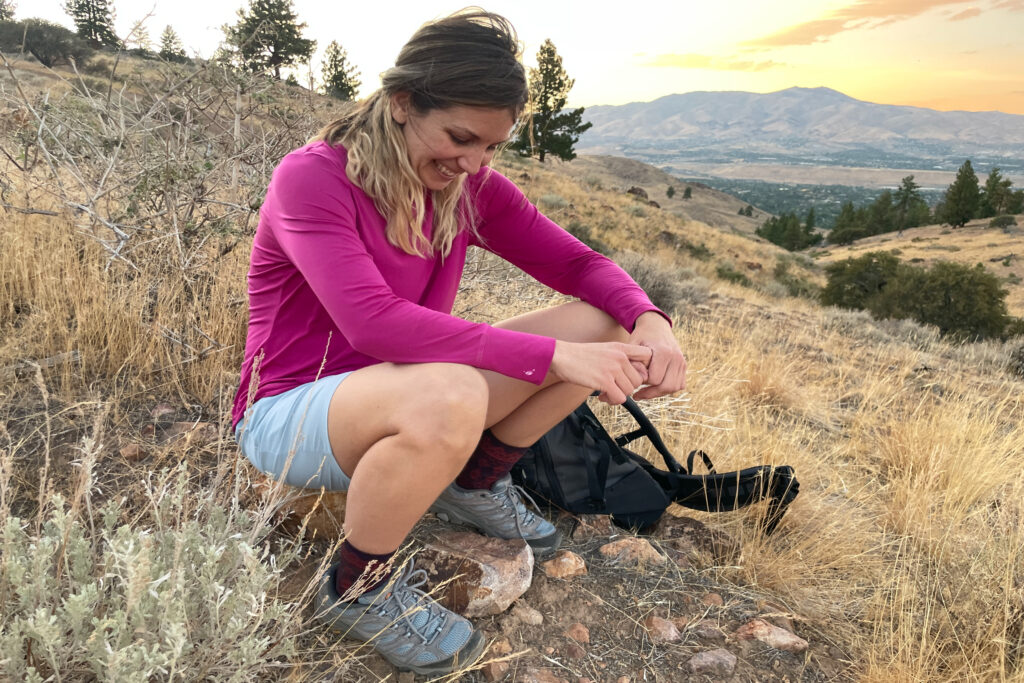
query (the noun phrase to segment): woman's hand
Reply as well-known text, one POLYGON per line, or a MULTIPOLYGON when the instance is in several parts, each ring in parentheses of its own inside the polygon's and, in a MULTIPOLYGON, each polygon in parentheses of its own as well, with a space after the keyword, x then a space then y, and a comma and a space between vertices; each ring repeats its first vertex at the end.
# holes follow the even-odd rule
POLYGON ((634 398, 640 400, 672 394, 685 389, 687 362, 667 320, 656 312, 649 311, 639 315, 628 343, 651 348, 652 356, 647 366, 647 386, 637 392, 634 398))
POLYGON ((645 346, 615 342, 595 343, 577 343, 557 340, 551 364, 551 372, 562 381, 600 391, 602 400, 612 404, 620 404, 649 379, 647 369, 652 357, 652 349, 645 346))

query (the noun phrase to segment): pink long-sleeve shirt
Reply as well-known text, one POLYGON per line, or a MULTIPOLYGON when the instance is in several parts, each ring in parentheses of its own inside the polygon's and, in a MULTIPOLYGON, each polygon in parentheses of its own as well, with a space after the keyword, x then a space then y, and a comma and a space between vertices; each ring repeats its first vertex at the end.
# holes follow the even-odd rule
MULTIPOLYGON (((372 199, 350 182, 345 173, 346 155, 344 148, 316 141, 287 154, 272 175, 255 236, 248 279, 250 315, 240 386, 233 406, 232 423, 240 421, 248 403, 283 392, 317 378, 382 363, 454 362, 489 370, 539 385, 546 377, 554 351, 555 339, 463 320, 451 314, 469 245, 478 246, 497 254, 555 290, 578 297, 611 315, 622 326, 631 330, 639 314, 657 310, 640 287, 612 261, 588 248, 538 211, 509 179, 486 167, 465 182, 479 216, 478 239, 465 229, 456 236, 448 257, 409 255, 386 241, 386 219, 377 210, 372 199), (253 382, 253 367, 258 358, 258 382, 253 382)), ((423 234, 431 235, 430 204, 423 234)))

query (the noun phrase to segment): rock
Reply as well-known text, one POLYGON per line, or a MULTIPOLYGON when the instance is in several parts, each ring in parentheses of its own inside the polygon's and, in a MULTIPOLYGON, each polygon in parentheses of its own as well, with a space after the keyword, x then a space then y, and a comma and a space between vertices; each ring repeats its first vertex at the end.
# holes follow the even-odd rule
POLYGON ((758 604, 759 609, 767 613, 759 615, 764 619, 777 626, 792 632, 796 629, 792 617, 793 615, 783 606, 777 603, 770 601, 765 601, 758 604))
POLYGON ((131 461, 136 461, 146 457, 147 453, 143 446, 137 443, 129 443, 119 450, 120 455, 125 459, 131 461))
POLYGON ((577 520, 571 534, 573 540, 588 540, 597 537, 609 537, 613 532, 613 526, 610 517, 606 515, 581 515, 577 520))
POLYGON ((628 564, 632 565, 645 563, 656 564, 663 564, 667 559, 656 550, 646 538, 627 537, 604 545, 598 549, 601 554, 618 564, 628 564))
POLYGON ((755 639, 775 649, 795 653, 801 653, 807 650, 808 642, 787 630, 769 623, 761 619, 753 619, 739 628, 734 634, 738 639, 745 640, 755 639))
POLYGON ((151 415, 153 419, 158 421, 165 417, 174 415, 176 411, 171 405, 165 402, 160 402, 151 411, 151 415))
POLYGON ((566 657, 577 660, 582 659, 586 656, 586 650, 580 645, 574 642, 569 642, 563 649, 566 657))
POLYGON ((763 269, 763 265, 761 263, 752 261, 745 261, 744 265, 748 270, 755 271, 759 271, 763 269))
POLYGON ((174 422, 165 429, 162 434, 164 442, 181 442, 187 447, 200 447, 217 440, 219 436, 219 432, 217 426, 210 423, 200 422, 174 422))
POLYGON ((569 683, 566 679, 557 677, 553 672, 547 669, 542 669, 530 668, 521 674, 519 680, 523 683, 569 683))
POLYGON ((252 489, 264 499, 277 494, 275 520, 286 533, 295 534, 301 533, 308 538, 333 540, 343 535, 342 523, 344 519, 347 494, 342 491, 327 491, 304 489, 287 486, 279 487, 274 480, 258 472, 252 475, 252 489))
POLYGON ((741 552, 740 544, 726 533, 709 529, 701 521, 688 517, 676 517, 670 514, 664 514, 658 523, 653 535, 659 539, 666 548, 678 551, 703 564, 735 564, 739 559, 741 552))
POLYGON ((647 192, 643 188, 636 186, 631 186, 625 193, 647 200, 648 196, 647 192))
POLYGON ((590 636, 589 629, 584 625, 580 623, 575 623, 565 631, 563 635, 581 644, 590 644, 590 636))
POLYGON ((658 643, 676 642, 681 640, 681 635, 678 629, 671 621, 656 616, 650 615, 644 621, 644 626, 653 642, 658 643))
POLYGON ((716 623, 708 619, 704 619, 689 627, 696 636, 704 640, 724 640, 725 636, 724 632, 720 629, 716 623))
POLYGON ((529 546, 520 539, 512 540, 492 538, 469 532, 444 532, 436 536, 432 542, 426 544, 417 557, 417 567, 426 571, 432 585, 442 584, 434 597, 444 606, 467 617, 479 617, 502 613, 531 586, 534 557, 529 546))
POLYGON ((705 605, 711 607, 721 607, 724 605, 724 601, 721 595, 717 593, 707 593, 702 597, 701 602, 705 605))
POLYGON ((620 676, 620 677, 616 679, 616 683, 631 683, 630 678, 629 676, 620 676))
POLYGON ((515 605, 510 614, 524 624, 534 626, 538 626, 542 624, 544 620, 543 615, 535 609, 523 603, 515 605))
POLYGON ((587 570, 586 564, 582 557, 570 551, 564 550, 558 553, 555 558, 542 563, 541 566, 544 572, 548 577, 558 579, 567 579, 586 574, 587 570))
POLYGON ((491 662, 483 666, 483 675, 486 681, 493 683, 502 679, 510 668, 509 662, 499 661, 497 662, 491 662))
POLYGON ((501 656, 509 654, 512 652, 512 647, 508 639, 509 638, 501 638, 492 643, 489 650, 489 654, 495 656, 501 656))
POLYGON ((648 200, 648 205, 654 208, 661 208, 659 203, 657 201, 653 200, 648 200))
POLYGON ((737 657, 727 650, 721 648, 700 653, 687 660, 686 667, 688 671, 695 674, 707 674, 728 677, 732 675, 735 669, 737 657))

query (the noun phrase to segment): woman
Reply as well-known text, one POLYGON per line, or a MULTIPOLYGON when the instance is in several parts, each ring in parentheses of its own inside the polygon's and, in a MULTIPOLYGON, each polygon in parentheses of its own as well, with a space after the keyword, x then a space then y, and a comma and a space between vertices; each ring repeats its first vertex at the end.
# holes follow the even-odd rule
POLYGON ((499 16, 472 9, 423 26, 402 49, 395 66, 382 75, 382 88, 279 163, 269 186, 254 244, 249 278, 250 316, 242 379, 232 416, 243 452, 260 469, 293 485, 347 490, 346 537, 318 596, 318 614, 335 628, 367 641, 398 667, 432 675, 444 674, 478 657, 485 643, 469 622, 434 603, 419 590, 424 576, 410 567, 392 577, 391 559, 413 526, 429 508, 440 518, 474 526, 492 537, 523 538, 541 556, 555 551, 561 538, 552 524, 526 508, 507 474, 525 449, 597 389, 609 403, 668 394, 684 388, 685 362, 666 318, 619 267, 581 244, 538 212, 509 180, 487 168, 496 149, 507 140, 529 97, 513 28, 499 16), (458 319, 450 315, 469 245, 491 250, 553 288, 584 300, 535 312, 491 326, 458 319))

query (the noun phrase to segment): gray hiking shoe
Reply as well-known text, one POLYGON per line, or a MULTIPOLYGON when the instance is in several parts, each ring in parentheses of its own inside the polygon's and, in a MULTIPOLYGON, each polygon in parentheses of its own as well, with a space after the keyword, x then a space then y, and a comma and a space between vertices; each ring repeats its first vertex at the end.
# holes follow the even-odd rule
POLYGON ((403 569, 384 587, 347 602, 342 600, 335 587, 335 566, 322 577, 315 604, 315 617, 343 635, 369 643, 377 652, 399 669, 425 675, 444 675, 473 662, 481 655, 485 645, 483 634, 474 629, 469 621, 439 605, 419 588, 426 584, 427 574, 422 570, 414 570, 410 560, 403 569))
POLYGON ((490 490, 472 490, 464 489, 453 483, 443 491, 430 509, 441 520, 473 526, 487 535, 507 539, 522 538, 533 548, 536 557, 545 557, 554 553, 561 541, 561 533, 548 521, 527 507, 522 500, 524 496, 536 507, 532 500, 521 488, 512 484, 511 476, 507 475, 495 483, 490 490))

